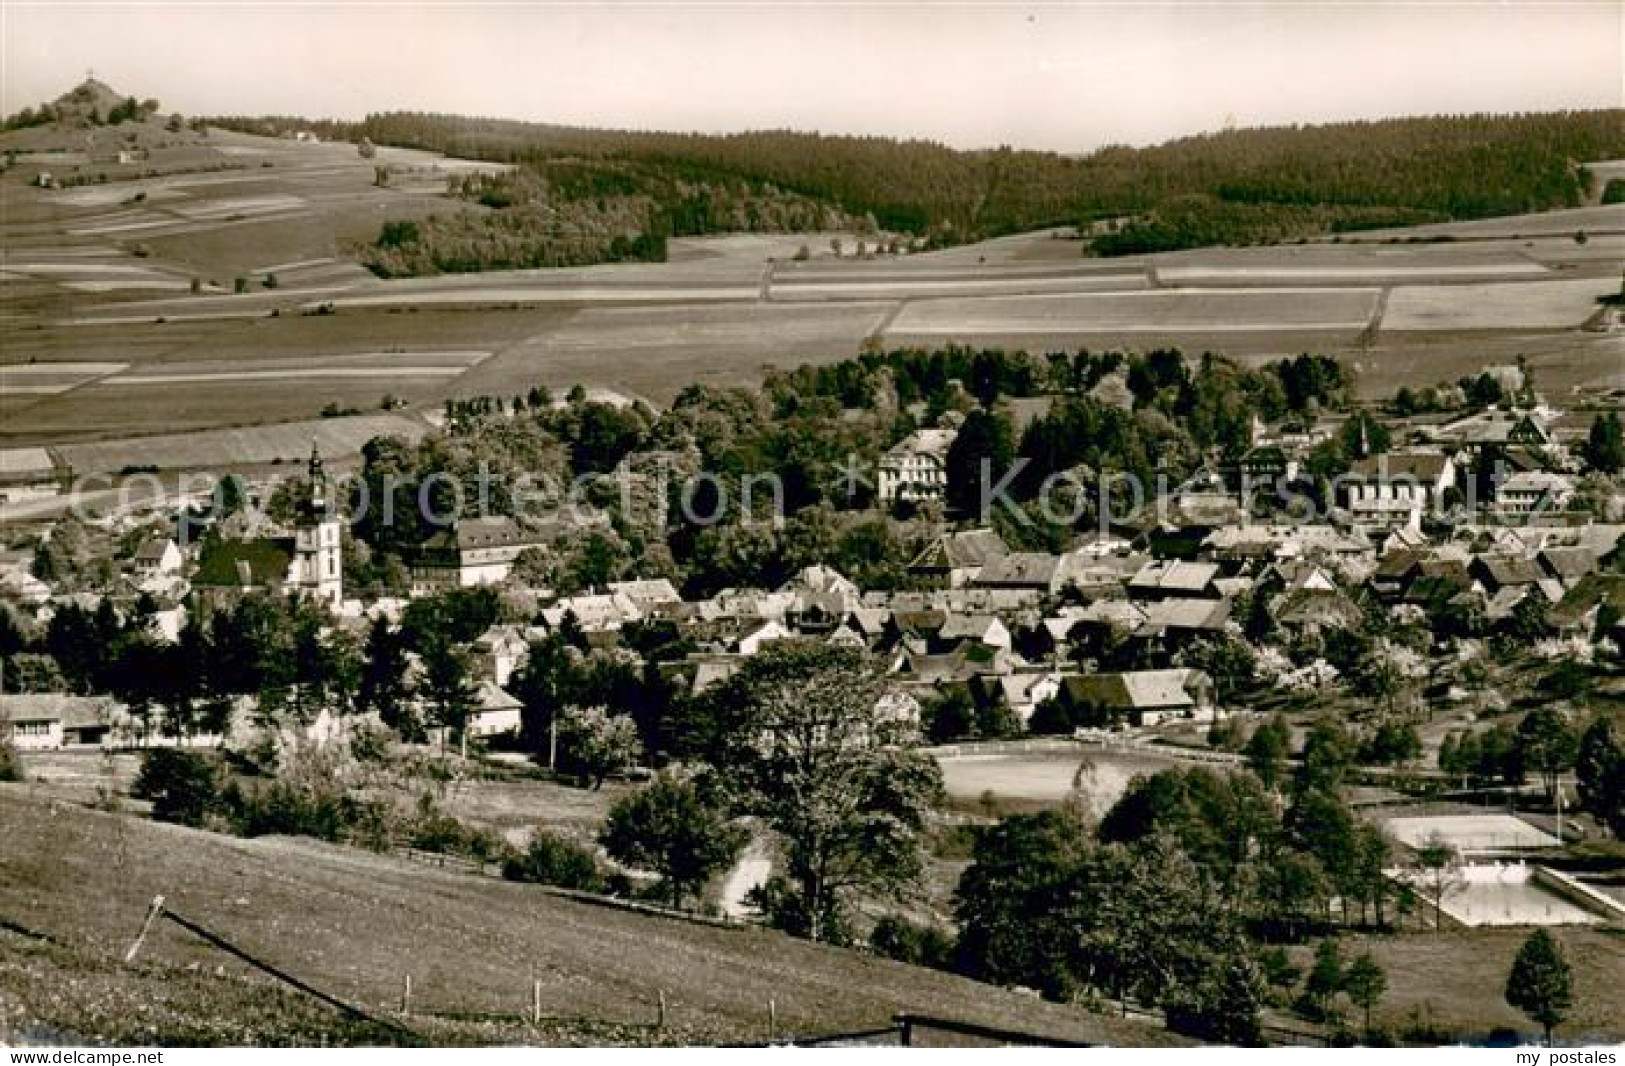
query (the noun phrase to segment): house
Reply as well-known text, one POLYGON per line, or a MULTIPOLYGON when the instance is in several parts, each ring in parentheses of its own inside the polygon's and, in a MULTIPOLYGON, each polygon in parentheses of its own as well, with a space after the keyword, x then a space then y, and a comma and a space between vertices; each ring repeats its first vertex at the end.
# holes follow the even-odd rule
POLYGON ((942 587, 959 588, 973 581, 990 561, 1010 553, 1000 537, 989 528, 943 533, 909 564, 909 573, 942 587))
POLYGON ((741 656, 748 657, 756 654, 768 644, 796 638, 794 632, 778 621, 768 620, 756 626, 735 641, 732 650, 741 656))
POLYGON ((529 653, 529 642, 524 627, 510 624, 498 624, 490 627, 473 642, 471 649, 477 661, 479 672, 488 677, 498 686, 505 686, 518 666, 523 663, 529 653))
POLYGON ((1495 487, 1494 509, 1505 517, 1526 518, 1534 515, 1562 511, 1574 493, 1574 482, 1562 474, 1538 471, 1520 471, 1509 476, 1495 487))
POLYGON ((644 616, 669 616, 684 604, 681 595, 669 579, 659 578, 610 582, 606 587, 610 594, 624 597, 632 602, 644 616))
POLYGON ((1542 420, 1534 415, 1492 408, 1435 428, 1431 435, 1434 442, 1449 450, 1460 451, 1475 459, 1483 459, 1487 454, 1503 452, 1514 447, 1537 450, 1546 447, 1551 441, 1550 433, 1542 420))
POLYGON ((817 565, 805 568, 782 586, 780 591, 792 595, 792 604, 786 615, 787 621, 797 629, 810 634, 828 634, 843 622, 851 612, 861 606, 862 596, 857 585, 829 566, 817 565))
POLYGON ((1216 564, 1163 559, 1156 559, 1146 563, 1129 581, 1127 586, 1130 596, 1143 600, 1152 600, 1174 598, 1192 598, 1219 599, 1220 595, 1215 582, 1219 575, 1219 568, 1216 564))
POLYGON ((1176 642, 1201 634, 1221 631, 1230 615, 1231 605, 1228 600, 1218 599, 1182 598, 1153 600, 1143 604, 1144 619, 1134 634, 1140 638, 1171 638, 1176 642))
POLYGON ((184 557, 179 547, 171 537, 150 537, 141 544, 133 559, 134 577, 141 586, 153 586, 166 585, 180 577, 184 557))
POLYGON ((104 744, 109 738, 122 709, 111 698, 48 693, 0 695, 0 734, 8 735, 15 746, 23 750, 53 750, 66 747, 104 744))
POLYGON ((63 728, 62 713, 55 705, 39 701, 32 701, 20 705, 16 704, 17 697, 8 697, 4 706, 4 717, 0 717, 0 729, 15 748, 25 751, 56 750, 63 747, 63 728))
POLYGON ((1469 565, 1469 575, 1482 586, 1487 596, 1493 598, 1507 590, 1517 589, 1519 597, 1530 588, 1551 579, 1535 559, 1524 556, 1493 554, 1476 556, 1469 565))
POLYGON ((1340 480, 1339 487, 1352 520, 1357 528, 1380 531, 1402 527, 1419 528, 1425 515, 1441 513, 1445 508, 1445 492, 1456 487, 1458 474, 1454 461, 1444 453, 1429 451, 1408 451, 1386 453, 1357 460, 1340 480))
POLYGON ((1013 669, 1009 654, 1003 650, 969 642, 964 642, 952 650, 941 652, 904 651, 895 673, 901 681, 919 686, 940 686, 950 684, 966 684, 979 675, 996 675, 1008 673, 1013 669))
POLYGON ((1013 642, 1012 634, 999 618, 989 615, 974 615, 954 613, 949 615, 936 634, 936 640, 945 646, 952 646, 962 641, 970 641, 990 647, 1010 650, 1013 642))
POLYGON ((1023 725, 1028 722, 1039 705, 1059 694, 1063 675, 1058 670, 1039 671, 1022 671, 1006 674, 978 674, 968 685, 971 696, 980 706, 990 706, 1001 703, 1010 709, 1023 725))
POLYGON ((1300 463, 1277 444, 1258 444, 1226 461, 1220 471, 1227 488, 1245 495, 1262 492, 1270 492, 1298 478, 1300 463))
POLYGON ((434 534, 417 547, 410 566, 411 579, 414 592, 421 593, 443 589, 495 584, 507 579, 517 558, 526 550, 547 546, 550 536, 523 528, 511 518, 498 516, 458 520, 449 527, 434 534))
POLYGON ((1362 613, 1358 605, 1336 589, 1301 588, 1284 593, 1271 609, 1272 617, 1277 625, 1303 635, 1313 635, 1341 629, 1351 629, 1359 626, 1362 620, 1362 613))
POLYGON ((1536 560, 1546 574, 1558 581, 1567 589, 1572 589, 1587 575, 1595 572, 1599 566, 1599 558, 1596 552, 1588 546, 1555 546, 1543 548, 1536 556, 1536 560))
POLYGON ((479 683, 473 702, 474 706, 466 727, 466 735, 473 738, 486 738, 502 735, 517 735, 521 727, 522 702, 507 692, 495 681, 487 679, 479 683))
POLYGON ((1030 589, 1046 595, 1058 592, 1064 582, 1065 574, 1062 557, 1046 553, 1021 552, 997 556, 988 560, 972 582, 976 587, 994 589, 1030 589))
POLYGON ((1056 698, 1070 713, 1073 721, 1085 726, 1103 727, 1123 723, 1139 726, 1155 725, 1173 719, 1209 721, 1218 716, 1212 680, 1204 671, 1187 668, 1065 676, 1056 698))
POLYGON ((946 495, 946 457, 958 431, 949 429, 921 429, 913 433, 886 452, 880 460, 878 471, 878 498, 884 505, 902 502, 911 503, 942 500, 946 495))
POLYGON ((644 616, 632 599, 622 594, 588 594, 562 598, 540 612, 543 621, 547 627, 555 631, 565 625, 567 618, 572 617, 584 633, 596 633, 617 631, 627 624, 640 620, 644 616))

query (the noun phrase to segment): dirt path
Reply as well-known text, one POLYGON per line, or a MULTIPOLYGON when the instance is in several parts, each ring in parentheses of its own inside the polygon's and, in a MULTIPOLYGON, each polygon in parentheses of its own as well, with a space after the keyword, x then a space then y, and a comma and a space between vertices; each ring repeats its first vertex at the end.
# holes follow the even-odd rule
POLYGON ((756 909, 746 903, 746 898, 751 891, 768 880, 772 871, 772 861, 765 841, 759 836, 753 835, 750 845, 729 874, 722 890, 720 903, 724 914, 729 918, 742 919, 754 915, 756 909))

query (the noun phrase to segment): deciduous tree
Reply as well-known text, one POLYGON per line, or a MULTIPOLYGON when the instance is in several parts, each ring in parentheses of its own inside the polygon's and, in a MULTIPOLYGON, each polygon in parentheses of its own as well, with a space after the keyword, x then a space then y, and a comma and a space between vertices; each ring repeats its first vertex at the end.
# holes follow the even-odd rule
POLYGON ((1505 991, 1505 1000, 1542 1026, 1546 1042, 1550 1047, 1553 1030, 1565 1019, 1573 1001, 1572 972, 1560 945, 1546 929, 1537 929, 1523 944, 1508 975, 1505 991))

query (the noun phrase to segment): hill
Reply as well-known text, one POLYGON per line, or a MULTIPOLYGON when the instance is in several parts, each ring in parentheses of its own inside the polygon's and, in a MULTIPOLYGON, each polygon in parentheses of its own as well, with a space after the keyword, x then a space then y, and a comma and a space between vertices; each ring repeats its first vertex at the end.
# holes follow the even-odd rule
MULTIPOLYGON (((875 219, 880 227, 947 245, 1065 222, 1099 229, 1094 249, 1101 254, 1124 254, 1222 244, 1247 244, 1370 228, 1467 219, 1580 206, 1592 184, 1577 161, 1617 157, 1625 148, 1625 111, 1536 114, 1443 116, 1226 131, 1176 140, 1151 148, 1109 147, 1080 158, 1006 148, 961 152, 933 142, 771 130, 722 135, 621 131, 422 113, 381 113, 332 129, 352 139, 415 147, 544 170, 562 159, 606 171, 631 163, 695 177, 763 182, 875 219)), ((277 133, 292 120, 234 118, 215 122, 254 133, 277 133)))
POLYGON ((151 99, 139 101, 132 97, 122 95, 105 83, 88 76, 85 81, 52 101, 40 104, 37 108, 26 107, 6 119, 3 128, 7 130, 22 129, 50 125, 67 129, 85 129, 145 120, 159 110, 159 102, 151 99))
POLYGON ((330 1010, 289 994, 172 925, 160 925, 132 970, 119 963, 153 896, 162 893, 175 911, 323 990, 371 1011, 397 1006, 406 974, 413 978, 413 1029, 436 1040, 467 1042, 744 1042, 764 1040, 770 997, 781 1033, 811 1034, 878 1027, 903 1009, 1088 1042, 1171 1044, 1180 1040, 1161 1030, 1050 1004, 973 982, 754 929, 721 928, 590 905, 529 886, 459 875, 371 853, 282 838, 242 840, 83 809, 42 798, 24 786, 0 785, 0 820, 7 844, 0 865, 0 1041, 62 1037, 136 1043, 391 1039, 342 1024, 330 1010), (516 1020, 529 1007, 533 979, 541 981, 543 1025, 516 1020), (668 999, 668 1031, 651 1026, 661 992, 668 999))

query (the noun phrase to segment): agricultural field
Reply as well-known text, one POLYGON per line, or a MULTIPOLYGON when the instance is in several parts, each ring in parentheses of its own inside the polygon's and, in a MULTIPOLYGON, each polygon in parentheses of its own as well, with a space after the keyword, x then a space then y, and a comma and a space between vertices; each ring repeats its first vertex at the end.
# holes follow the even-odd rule
MULTIPOLYGON (((1482 1041, 1497 1029, 1532 1035, 1532 1022, 1503 1000, 1506 975, 1529 930, 1483 928, 1441 933, 1349 936, 1343 945, 1346 958, 1369 950, 1388 975, 1388 990, 1372 1021, 1394 1027, 1420 1015, 1448 1031, 1474 1035, 1482 1041)), ((1563 948, 1574 973, 1574 1006, 1566 1023, 1555 1033, 1559 1042, 1614 1043, 1625 1037, 1625 1027, 1618 1009, 1620 988, 1625 986, 1625 940, 1620 934, 1586 927, 1551 928, 1563 948)), ((1295 959, 1303 966, 1312 961, 1306 948, 1295 959)))
POLYGON ((1390 246, 1349 246, 1323 244, 1249 249, 1209 250, 1177 254, 1158 261, 1152 271, 1159 285, 1170 287, 1223 287, 1317 285, 1331 286, 1416 284, 1447 285, 1470 281, 1531 280, 1550 277, 1550 269, 1511 249, 1448 245, 1390 246))
POLYGON ((356 247, 375 238, 383 221, 421 218, 454 206, 443 195, 448 176, 497 166, 384 147, 369 161, 350 144, 297 142, 222 131, 166 134, 143 128, 151 160, 127 166, 91 164, 79 145, 30 129, 6 136, 28 154, 0 186, 0 445, 70 444, 311 419, 328 405, 371 411, 387 392, 418 410, 437 409, 445 398, 587 385, 663 403, 688 383, 749 384, 771 369, 853 356, 872 335, 897 344, 971 343, 1034 348, 1174 345, 1259 359, 1319 350, 1360 365, 1362 391, 1387 396, 1398 383, 1432 384, 1440 367, 1481 363, 1490 349, 1525 354, 1560 387, 1606 385, 1619 367, 1613 336, 1583 332, 1597 295, 1616 290, 1625 246, 1625 206, 1591 207, 1539 216, 1346 235, 1338 241, 1089 260, 1070 233, 1046 230, 904 257, 856 257, 857 233, 747 234, 673 239, 668 262, 379 280, 356 263, 356 247), (43 168, 72 174, 75 166, 116 180, 51 191, 20 185, 43 168), (435 352, 490 352, 483 360, 436 361, 435 352), (378 353, 403 353, 396 365, 376 360, 378 353))
POLYGON ((463 1022, 486 1023, 463 1039, 568 1041, 570 1032, 620 1032, 643 1043, 765 1040, 766 989, 772 989, 780 1032, 808 1034, 874 1027, 905 1009, 1072 1039, 1135 1045, 1180 1042, 1159 1029, 1053 1004, 928 970, 917 969, 756 929, 719 928, 576 902, 540 888, 469 876, 363 851, 286 838, 236 839, 84 809, 36 796, 25 786, 0 785, 0 825, 6 826, 6 876, 0 879, 0 1030, 41 1035, 64 1028, 90 1038, 141 1017, 147 1031, 119 1029, 126 1042, 173 1042, 174 1033, 207 1032, 225 1020, 254 1032, 274 1031, 285 1000, 259 975, 168 923, 156 928, 133 974, 117 962, 156 893, 175 911, 320 988, 369 1010, 393 1014, 406 974, 412 975, 414 1012, 405 1022, 441 1039, 455 1039, 463 1022), (531 1000, 533 979, 541 981, 542 1032, 518 1020, 531 1000), (669 1037, 652 1029, 660 993, 666 995, 669 1037))
POLYGON ((985 298, 978 300, 922 300, 908 304, 892 323, 888 334, 961 340, 987 336, 1040 335, 1046 337, 1077 335, 1081 340, 1095 335, 1188 335, 1198 339, 1212 335, 1216 348, 1228 334, 1320 333, 1351 338, 1367 328, 1376 314, 1379 292, 1375 288, 1232 290, 1214 289, 985 298))
POLYGON ((130 467, 155 467, 160 470, 197 470, 299 461, 309 456, 313 444, 330 456, 354 456, 367 441, 379 436, 396 435, 415 441, 429 430, 423 421, 402 415, 374 414, 235 428, 159 434, 136 438, 59 446, 55 451, 77 474, 114 473, 130 467))
POLYGON ((1075 795, 1088 800, 1089 808, 1098 813, 1108 810, 1124 794, 1132 778, 1176 766, 1172 760, 1138 752, 1108 752, 1099 748, 1074 745, 1015 744, 939 752, 936 757, 952 807, 975 812, 990 804, 998 811, 1030 810, 1055 806, 1075 795))
POLYGON ((683 309, 628 307, 587 308, 572 312, 558 325, 502 351, 454 384, 457 393, 507 395, 536 384, 565 389, 578 382, 600 384, 662 404, 691 382, 716 385, 746 384, 760 379, 765 369, 789 369, 806 362, 834 361, 855 354, 866 337, 877 331, 894 306, 883 302, 836 305, 745 304, 683 309))
POLYGON ((1451 286, 1400 286, 1391 291, 1382 321, 1384 331, 1526 330, 1578 328, 1599 311, 1598 298, 1619 291, 1619 278, 1606 276, 1586 279, 1451 286))

